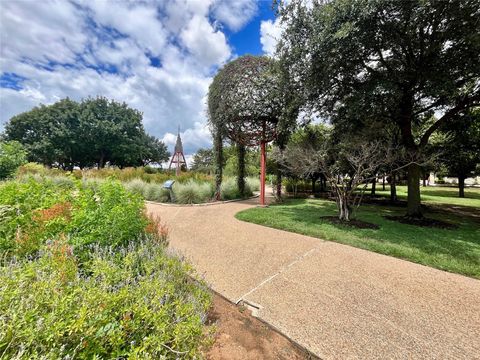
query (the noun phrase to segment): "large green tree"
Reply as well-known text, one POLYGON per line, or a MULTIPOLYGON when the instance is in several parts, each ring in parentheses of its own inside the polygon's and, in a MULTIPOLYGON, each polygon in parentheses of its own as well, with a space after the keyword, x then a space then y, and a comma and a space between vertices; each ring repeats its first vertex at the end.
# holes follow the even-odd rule
POLYGON ((421 0, 399 1, 341 0, 310 2, 292 0, 286 5, 281 5, 279 11, 285 30, 277 49, 284 76, 298 92, 303 101, 322 116, 332 119, 334 123, 364 119, 394 124, 399 129, 402 145, 413 160, 408 168, 408 216, 415 217, 421 216, 420 199, 420 167, 414 157, 420 157, 432 134, 444 124, 450 122, 460 113, 480 103, 480 48, 478 0, 421 0), (431 121, 434 111, 437 115, 437 121, 431 121))
POLYGON ((23 144, 28 153, 29 160, 37 162, 50 166, 56 166, 69 170, 76 166, 83 168, 93 166, 103 167, 107 164, 119 166, 140 166, 152 163, 160 163, 168 160, 169 155, 165 144, 154 137, 146 134, 142 122, 142 113, 137 110, 130 108, 127 104, 118 102, 101 97, 85 99, 79 103, 66 98, 47 106, 41 105, 21 114, 15 116, 5 125, 5 135, 7 139, 18 141, 23 144))
POLYGON ((459 193, 459 197, 465 197, 464 189, 465 187, 465 179, 478 173, 480 165, 480 109, 475 110, 460 115, 453 121, 442 127, 440 136, 441 140, 436 143, 433 147, 440 153, 439 162, 446 168, 447 174, 458 178, 459 193))

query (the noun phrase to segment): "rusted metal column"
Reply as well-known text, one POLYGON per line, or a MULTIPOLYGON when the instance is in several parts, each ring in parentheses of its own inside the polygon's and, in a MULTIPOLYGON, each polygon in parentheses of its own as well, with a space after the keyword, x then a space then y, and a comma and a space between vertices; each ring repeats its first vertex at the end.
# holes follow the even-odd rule
POLYGON ((263 139, 261 142, 261 159, 260 163, 261 167, 260 180, 260 203, 263 207, 265 204, 265 186, 266 166, 266 143, 263 139))

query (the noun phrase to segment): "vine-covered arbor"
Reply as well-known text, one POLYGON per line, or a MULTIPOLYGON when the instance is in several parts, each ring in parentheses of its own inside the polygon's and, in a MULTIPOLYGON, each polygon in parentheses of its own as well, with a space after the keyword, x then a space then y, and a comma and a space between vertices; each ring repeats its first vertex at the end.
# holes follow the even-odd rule
POLYGON ((265 192, 266 144, 276 138, 277 132, 277 126, 281 118, 283 105, 283 98, 279 79, 274 70, 273 60, 264 56, 253 56, 247 55, 239 58, 227 64, 218 72, 209 88, 208 101, 209 120, 214 140, 214 145, 216 156, 216 178, 217 198, 219 195, 222 178, 223 150, 223 142, 226 137, 237 145, 239 158, 238 181, 239 190, 243 195, 244 187, 245 146, 261 146, 261 171, 260 178, 261 182, 260 199, 261 204, 265 205, 265 192))

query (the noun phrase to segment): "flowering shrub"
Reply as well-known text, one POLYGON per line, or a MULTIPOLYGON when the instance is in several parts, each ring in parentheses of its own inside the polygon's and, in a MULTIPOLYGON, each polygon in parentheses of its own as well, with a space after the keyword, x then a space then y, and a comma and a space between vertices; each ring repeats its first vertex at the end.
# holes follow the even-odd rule
POLYGON ((206 340, 204 324, 210 303, 210 295, 203 283, 192 280, 193 269, 166 251, 168 229, 156 218, 148 218, 141 197, 128 191, 117 181, 107 180, 95 183, 75 181, 60 186, 45 177, 40 181, 30 178, 20 182, 0 183, 0 249, 4 254, 0 258, 0 358, 85 359, 129 358, 138 359, 198 358, 200 345, 206 340))
POLYGON ((198 358, 199 347, 205 339, 203 327, 210 302, 210 297, 204 286, 191 281, 188 276, 191 271, 188 266, 165 253, 165 248, 149 242, 132 243, 114 250, 109 247, 96 247, 88 264, 88 276, 79 264, 66 243, 59 239, 43 250, 39 260, 10 261, 0 266, 0 353, 4 358, 87 359, 110 359, 114 358, 157 359, 198 358))

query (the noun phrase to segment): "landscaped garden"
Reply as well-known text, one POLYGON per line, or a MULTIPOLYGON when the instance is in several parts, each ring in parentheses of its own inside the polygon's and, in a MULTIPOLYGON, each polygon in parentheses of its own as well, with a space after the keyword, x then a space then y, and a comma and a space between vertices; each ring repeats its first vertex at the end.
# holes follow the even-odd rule
MULTIPOLYGON (((75 180, 81 180, 92 183, 101 183, 108 179, 114 179, 122 182, 128 190, 141 196, 146 200, 164 203, 191 204, 206 203, 214 201, 214 180, 212 176, 204 173, 195 171, 185 172, 178 176, 171 172, 149 167, 128 168, 122 169, 114 167, 109 168, 67 171, 59 169, 50 169, 35 163, 29 163, 21 166, 16 173, 17 179, 28 179, 32 177, 37 180, 48 179, 58 184, 73 184, 75 180), (164 187, 164 183, 168 180, 175 180, 172 191, 164 187)), ((259 191, 259 180, 251 176, 246 178, 244 194, 240 194, 236 180, 232 177, 228 177, 221 187, 220 200, 234 200, 252 196, 254 191, 259 191)))
MULTIPOLYGON (((480 48, 478 3, 474 1, 383 1, 351 0, 313 1, 273 1, 277 19, 261 23, 261 32, 272 26, 279 34, 274 55, 236 55, 228 43, 209 53, 192 33, 206 28, 214 41, 225 39, 221 19, 212 20, 213 13, 223 13, 221 2, 211 2, 203 10, 208 16, 193 15, 186 26, 177 26, 177 15, 160 24, 160 16, 172 9, 151 3, 128 4, 150 20, 168 39, 164 45, 135 25, 121 26, 81 4, 70 5, 73 12, 81 12, 89 35, 57 60, 45 53, 3 61, 9 69, 2 71, 0 87, 19 104, 8 104, 8 111, 22 109, 3 123, 0 136, 0 359, 136 359, 225 358, 225 350, 270 357, 301 358, 308 355, 272 329, 254 321, 245 309, 226 303, 210 291, 195 269, 169 246, 168 229, 161 219, 149 217, 147 208, 173 209, 148 202, 189 205, 248 199, 259 192, 259 207, 250 206, 252 200, 218 206, 219 212, 206 219, 196 207, 175 208, 175 217, 183 211, 198 216, 200 226, 216 222, 223 209, 246 209, 234 215, 239 220, 352 246, 480 280, 480 48), (173 158, 167 149, 172 137, 171 123, 158 124, 158 110, 164 111, 159 120, 182 115, 188 127, 192 160, 187 165, 179 128, 173 158), (84 97, 87 91, 107 90, 109 77, 126 88, 117 95, 149 108, 150 91, 161 105, 147 111, 104 96, 84 97), (32 74, 45 71, 38 84, 60 69, 65 82, 57 89, 43 95, 32 74), (221 337, 215 338, 213 322, 222 318, 221 337), (433 178, 443 185, 448 177, 454 186, 425 186, 433 178), (43 98, 48 104, 22 108, 43 98), (148 118, 145 123, 156 135, 148 134, 143 124, 144 111, 148 118), (130 55, 120 60, 120 53, 128 48, 130 55), (175 55, 183 69, 173 67, 175 55), (208 127, 211 143, 202 136, 208 127), (268 183, 274 196, 267 200, 268 183), (191 79, 175 79, 185 72, 191 79), (151 89, 166 91, 166 97, 151 89), (173 100, 182 100, 167 110, 173 100), (71 57, 76 64, 63 63, 71 57), (105 87, 93 85, 105 80, 105 87)), ((251 231, 238 248, 222 253, 232 257, 248 243, 255 249, 257 227, 236 221, 232 211, 224 223, 228 240, 238 240, 243 229, 251 231)), ((235 305, 264 285, 274 289, 275 274, 245 292, 235 305)), ((294 263, 286 246, 285 263, 264 267, 278 274, 294 263)), ((34 47, 21 36, 16 50, 35 54, 34 47)), ((218 241, 221 226, 214 223, 205 237, 218 241)), ((17 5, 7 15, 18 30, 17 5)), ((271 238, 279 233, 263 228, 271 238)), ((232 35, 243 26, 233 24, 232 35)), ((286 234, 300 243, 298 235, 286 234)))

